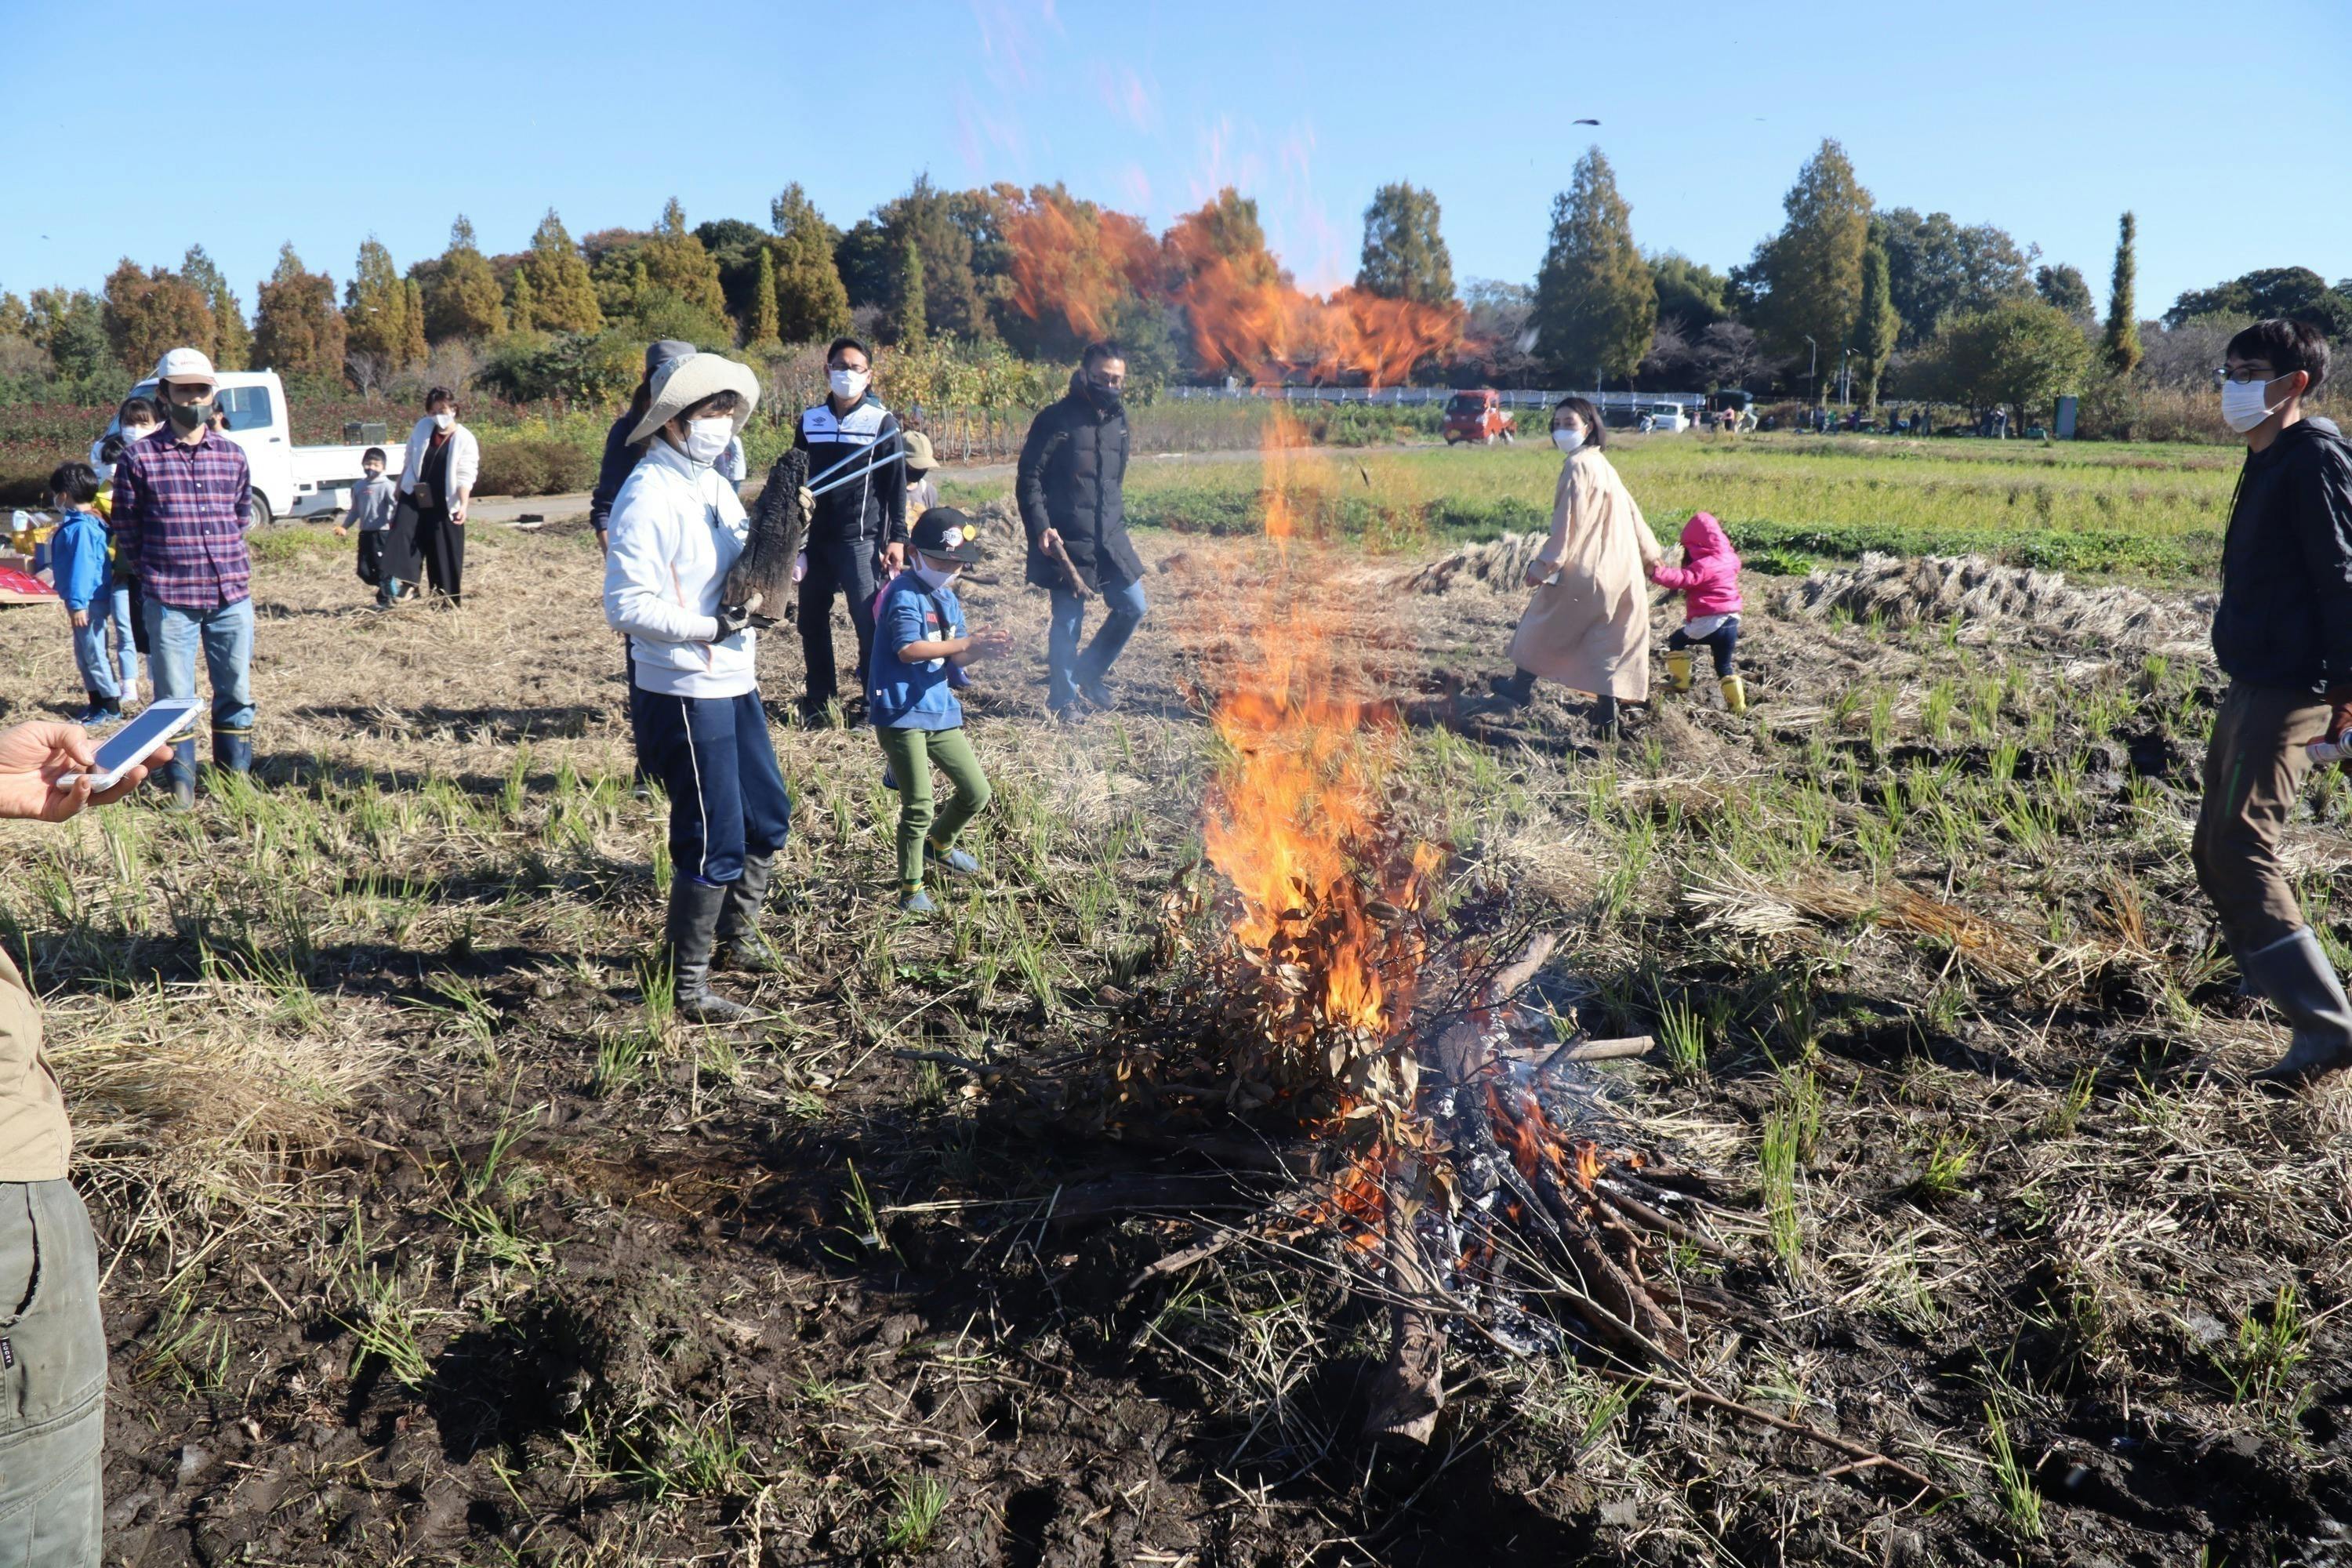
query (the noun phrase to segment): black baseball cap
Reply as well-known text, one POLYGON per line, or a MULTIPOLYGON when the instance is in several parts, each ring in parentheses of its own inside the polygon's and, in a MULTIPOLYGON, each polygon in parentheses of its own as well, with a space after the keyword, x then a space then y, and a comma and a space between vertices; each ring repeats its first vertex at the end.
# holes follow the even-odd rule
POLYGON ((926 509, 912 527, 912 549, 921 553, 969 564, 981 559, 981 530, 978 524, 958 509, 943 506, 926 509))

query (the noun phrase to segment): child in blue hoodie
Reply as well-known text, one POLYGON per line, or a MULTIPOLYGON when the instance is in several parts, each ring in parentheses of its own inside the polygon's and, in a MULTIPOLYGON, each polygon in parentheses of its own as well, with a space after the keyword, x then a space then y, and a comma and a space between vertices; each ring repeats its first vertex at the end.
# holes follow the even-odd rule
POLYGON ((110 725, 124 718, 124 702, 137 697, 138 657, 131 626, 128 588, 116 584, 110 561, 110 539, 107 523, 94 509, 100 483, 91 466, 79 461, 62 464, 50 475, 49 489, 61 520, 49 543, 53 580, 72 626, 75 655, 89 702, 77 721, 86 726, 110 725), (118 653, 110 655, 108 626, 116 627, 118 653))
POLYGON ((1002 631, 969 633, 952 584, 963 568, 980 557, 980 530, 963 513, 950 507, 927 510, 912 528, 910 564, 886 586, 877 602, 866 710, 887 758, 887 775, 902 800, 897 835, 900 908, 910 914, 929 914, 937 909, 923 887, 929 873, 964 876, 979 870, 975 858, 953 845, 961 828, 991 799, 992 790, 963 729, 963 710, 955 690, 967 682, 962 670, 971 660, 1006 651, 1010 637, 1002 631), (956 787, 945 806, 935 808, 931 773, 936 766, 956 787))

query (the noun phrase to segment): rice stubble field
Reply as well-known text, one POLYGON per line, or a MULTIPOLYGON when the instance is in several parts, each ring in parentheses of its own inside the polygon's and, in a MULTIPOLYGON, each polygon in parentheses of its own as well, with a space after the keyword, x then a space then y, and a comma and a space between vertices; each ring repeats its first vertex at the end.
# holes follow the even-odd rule
MULTIPOLYGON (((850 729, 777 730, 796 816, 769 931, 793 971, 730 985, 769 1009, 751 1028, 690 1028, 668 1014, 653 952, 667 875, 657 805, 632 798, 616 640, 600 624, 593 542, 568 524, 478 534, 467 611, 371 615, 341 551, 290 527, 268 538, 257 574, 259 777, 180 816, 124 804, 54 831, 16 825, 2 924, 42 995, 107 1268, 110 1562, 1246 1563, 1653 1562, 2161 1563, 2326 1560, 2352 1515, 2343 1465, 2352 1376, 2337 1318, 2352 1173, 2343 1097, 2273 1100, 2244 1084, 2282 1031, 2237 993, 2186 861, 2198 764, 2218 690, 2193 594, 1899 561, 1747 582, 1751 713, 1661 698, 1603 744, 1567 693, 1500 715, 1467 699, 1501 664, 1530 542, 1267 547, 1247 537, 1145 536, 1154 610, 1121 669, 1125 706, 1066 728, 1042 714, 1043 612, 1002 529, 966 599, 1025 650, 979 673, 972 732, 1001 791, 975 841, 987 875, 930 922, 896 915, 878 748, 850 729), (1596 1070, 1594 1090, 1724 1189, 1710 1246, 1677 1250, 1663 1287, 1744 1303, 1738 1329, 1694 1332, 1686 1365, 1637 1376, 1584 1352, 1514 1355, 1455 1336, 1446 1414, 1427 1449, 1367 1450, 1356 1436, 1389 1314, 1351 1279, 1337 1235, 1252 1233, 1134 1291, 1137 1274, 1229 1214, 1213 1204, 1063 1205, 1108 1173, 1202 1173, 1182 1144, 1105 1143, 1010 1090, 1181 1001, 1200 977, 1169 954, 1170 891, 1198 871, 1201 805, 1221 756, 1204 711, 1233 671, 1237 588, 1273 582, 1344 607, 1338 654, 1373 685, 1390 816, 1444 856, 1438 920, 1500 919, 1559 939, 1535 990, 1567 1026, 1659 1037, 1650 1058, 1596 1070), (1931 1479, 1920 1489, 1790 1427, 1837 1437, 1931 1479)), ((2287 847, 2331 952, 2352 789, 2320 774, 2287 847)), ((63 710, 76 693, 60 616, 0 616, 14 717, 63 710)), ((1627 449, 1626 474, 1662 527, 1685 494, 1627 449)), ((763 651, 772 710, 791 700, 798 663, 781 637, 763 651)), ((1324 494, 1378 488, 1341 455, 1304 476, 1324 494)))

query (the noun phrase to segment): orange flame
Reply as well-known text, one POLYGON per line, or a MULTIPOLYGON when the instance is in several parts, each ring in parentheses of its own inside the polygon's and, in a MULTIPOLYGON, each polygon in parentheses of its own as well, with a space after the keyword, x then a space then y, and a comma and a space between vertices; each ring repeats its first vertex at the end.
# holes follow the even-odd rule
MULTIPOLYGON (((1212 721, 1233 756, 1212 792, 1203 828, 1205 853, 1240 894, 1234 934, 1245 950, 1286 963, 1288 949, 1304 946, 1319 971, 1307 978, 1326 1023, 1386 1035, 1400 1024, 1411 1000, 1389 973, 1400 940, 1371 913, 1372 896, 1359 872, 1357 851, 1377 838, 1384 763, 1363 732, 1373 706, 1361 691, 1358 671, 1335 659, 1328 615, 1301 595, 1278 605, 1279 572, 1276 573, 1256 626, 1255 661, 1221 701, 1212 721)), ((1266 447, 1265 531, 1285 561, 1296 526, 1287 495, 1296 426, 1278 411, 1266 447)), ((1437 857, 1433 847, 1423 848, 1391 901, 1409 904, 1437 857)))
POLYGON ((1041 322, 1058 318, 1077 338, 1107 337, 1122 300, 1149 293, 1156 285, 1160 247, 1143 223, 1129 215, 1075 201, 1060 189, 1039 186, 1011 205, 1004 223, 1004 237, 1011 252, 1012 303, 1025 315, 1041 322))

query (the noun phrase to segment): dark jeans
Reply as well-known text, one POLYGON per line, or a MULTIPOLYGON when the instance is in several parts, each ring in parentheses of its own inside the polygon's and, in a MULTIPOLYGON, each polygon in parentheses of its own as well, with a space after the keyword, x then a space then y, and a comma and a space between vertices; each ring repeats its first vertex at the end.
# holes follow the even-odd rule
POLYGON ((99 1271, 95 1239, 82 1200, 67 1179, 0 1184, 0 1563, 95 1568, 100 1558, 101 1462, 108 1352, 99 1305, 99 1271))
POLYGON ((642 766, 663 781, 670 798, 669 847, 676 876, 689 876, 712 886, 731 883, 741 875, 746 853, 771 856, 783 847, 790 827, 791 804, 776 759, 764 709, 757 690, 730 698, 684 698, 633 689, 642 766))
POLYGON ((865 695, 874 637, 873 602, 878 587, 874 541, 857 540, 811 543, 808 574, 799 586, 797 618, 806 674, 805 706, 820 707, 838 695, 831 615, 835 595, 846 595, 859 650, 856 672, 858 696, 865 695))
POLYGON ((2214 904, 2225 938, 2241 959, 2292 934, 2305 923, 2289 873, 2279 854, 2279 839, 2311 768, 2304 746, 2325 734, 2331 709, 2313 693, 2253 687, 2232 681, 2218 711, 2203 769, 2203 794, 2189 850, 2200 886, 2214 904))
POLYGON ((1711 650, 1716 674, 1722 679, 1735 674, 1735 655, 1739 631, 1739 621, 1735 615, 1706 637, 1692 638, 1680 627, 1669 636, 1666 646, 1669 649, 1679 650, 1696 646, 1706 647, 1711 650))

